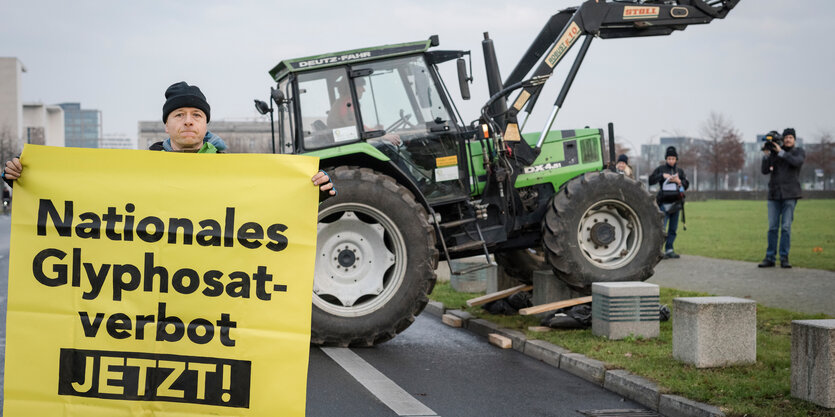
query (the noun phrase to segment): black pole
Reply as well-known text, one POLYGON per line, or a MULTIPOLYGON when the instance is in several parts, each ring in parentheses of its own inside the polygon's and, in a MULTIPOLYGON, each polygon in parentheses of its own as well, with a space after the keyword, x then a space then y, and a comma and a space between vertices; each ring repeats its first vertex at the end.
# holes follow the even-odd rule
POLYGON ((616 170, 614 162, 616 157, 615 142, 613 123, 609 121, 608 126, 608 134, 609 138, 608 142, 609 146, 609 162, 610 168, 614 171, 616 170))
POLYGON ((271 137, 272 153, 274 154, 276 153, 275 144, 274 120, 273 118, 274 108, 273 110, 272 100, 270 100, 270 119, 271 133, 271 137))
POLYGON ((593 38, 591 35, 587 35, 582 45, 566 79, 555 103, 555 106, 562 108, 563 103, 584 58, 593 38))

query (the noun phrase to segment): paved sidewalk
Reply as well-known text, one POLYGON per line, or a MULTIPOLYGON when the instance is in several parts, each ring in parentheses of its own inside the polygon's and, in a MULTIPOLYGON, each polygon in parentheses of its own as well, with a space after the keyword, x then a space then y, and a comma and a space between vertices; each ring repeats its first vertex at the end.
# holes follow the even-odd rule
POLYGON ((654 275, 647 282, 678 289, 704 292, 716 295, 749 298, 767 306, 807 313, 825 313, 835 318, 835 272, 795 267, 791 269, 773 268, 758 268, 756 263, 718 259, 682 254, 680 259, 664 259, 656 266, 654 275))

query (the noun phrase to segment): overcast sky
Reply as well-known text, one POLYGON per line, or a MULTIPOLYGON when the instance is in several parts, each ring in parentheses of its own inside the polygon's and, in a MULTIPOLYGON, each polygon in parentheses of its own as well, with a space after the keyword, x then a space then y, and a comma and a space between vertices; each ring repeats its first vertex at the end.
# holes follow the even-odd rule
MULTIPOLYGON (((482 32, 489 31, 496 45, 503 78, 508 75, 550 15, 566 7, 580 5, 580 0, 478 1, 294 1, 37 1, 0 0, 0 56, 20 58, 27 70, 23 77, 23 101, 44 103, 81 102, 82 107, 102 110, 104 133, 121 133, 136 139, 138 121, 160 120, 165 88, 181 79, 201 87, 212 107, 212 119, 255 118, 253 98, 267 99, 271 81, 268 72, 279 60, 336 51, 426 39, 431 34, 440 34, 441 49, 472 49, 474 69, 473 100, 461 102, 450 62, 447 81, 466 121, 474 119, 487 96, 481 49, 482 32)), ((835 20, 835 0, 742 0, 726 19, 688 28, 667 37, 595 40, 553 128, 603 127, 612 120, 619 141, 637 146, 674 134, 697 136, 712 111, 724 115, 750 142, 759 133, 791 126, 808 142, 815 140, 824 132, 835 133, 835 51, 832 24, 835 20)), ((525 131, 540 130, 562 83, 550 80, 525 131)), ((565 73, 571 61, 562 61, 560 75, 565 73)))

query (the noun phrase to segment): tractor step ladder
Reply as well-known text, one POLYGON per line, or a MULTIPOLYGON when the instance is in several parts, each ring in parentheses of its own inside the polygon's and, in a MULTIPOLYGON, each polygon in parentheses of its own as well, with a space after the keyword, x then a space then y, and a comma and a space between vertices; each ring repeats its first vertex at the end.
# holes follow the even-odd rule
POLYGON ((464 219, 458 220, 444 223, 440 224, 440 227, 446 229, 459 226, 470 223, 474 222, 477 220, 474 218, 466 218, 464 219))
MULTIPOLYGON (((473 217, 469 217, 444 223, 433 222, 439 235, 447 262, 451 275, 462 275, 498 265, 490 259, 488 250, 476 218, 473 214, 473 217), (443 229, 447 229, 468 224, 473 222, 479 237, 479 240, 465 243, 451 247, 447 247, 443 233, 443 229), (482 247, 486 259, 486 263, 472 266, 458 271, 454 270, 451 262, 450 253, 459 252, 477 248, 482 247)), ((434 211, 431 216, 434 220, 434 211)))

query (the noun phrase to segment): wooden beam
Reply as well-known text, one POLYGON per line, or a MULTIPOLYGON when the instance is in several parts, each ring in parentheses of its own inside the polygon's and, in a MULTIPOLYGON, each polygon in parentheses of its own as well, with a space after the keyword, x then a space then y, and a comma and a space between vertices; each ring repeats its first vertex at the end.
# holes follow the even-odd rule
POLYGON ((482 296, 477 297, 466 301, 466 304, 471 307, 483 304, 500 299, 505 298, 517 292, 522 291, 529 291, 533 289, 533 285, 527 285, 523 284, 517 286, 493 293, 482 296))
POLYGON ((488 342, 502 349, 508 349, 512 348, 512 340, 509 338, 499 334, 495 333, 489 333, 488 336, 488 342))
POLYGON ((569 307, 590 302, 592 301, 592 296, 586 296, 577 298, 559 301, 518 310, 520 315, 528 315, 557 310, 561 308, 569 307))

